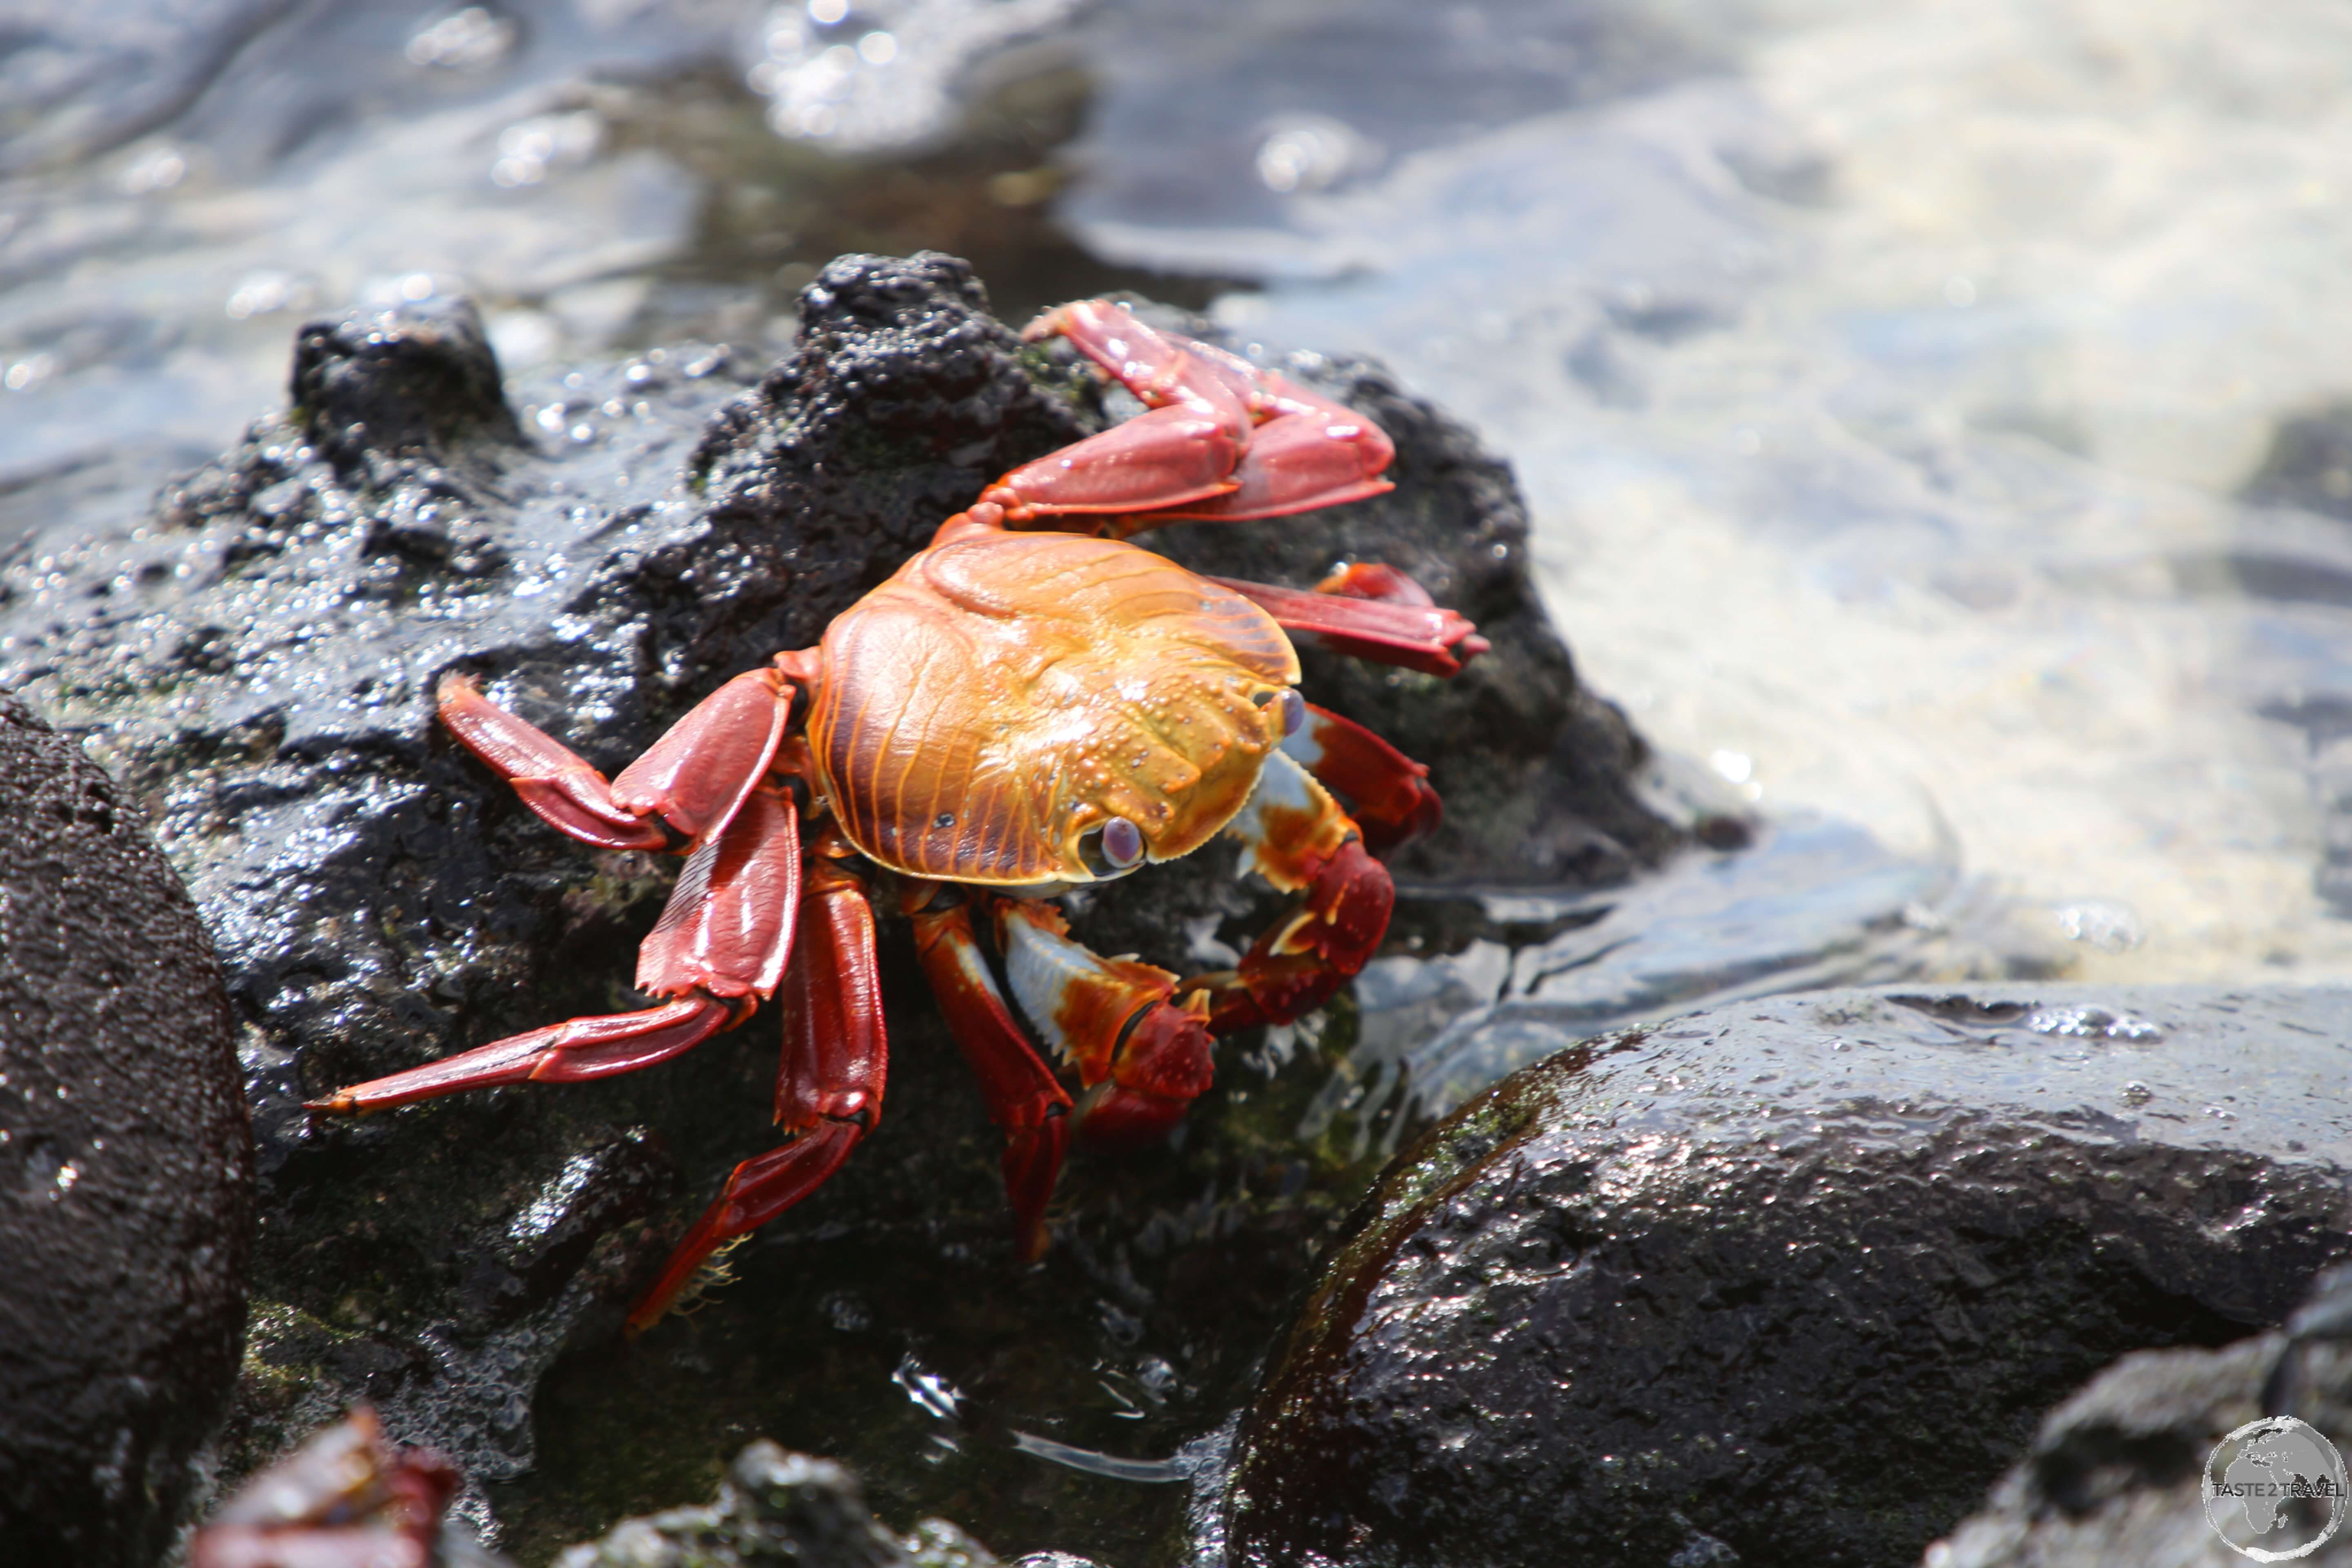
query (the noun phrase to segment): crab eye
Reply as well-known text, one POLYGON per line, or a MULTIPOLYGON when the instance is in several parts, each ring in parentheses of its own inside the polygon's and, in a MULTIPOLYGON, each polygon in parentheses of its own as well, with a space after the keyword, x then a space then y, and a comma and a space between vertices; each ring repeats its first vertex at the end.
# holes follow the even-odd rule
POLYGON ((1280 695, 1285 737, 1295 735, 1304 724, 1307 715, 1307 706, 1299 694, 1294 689, 1285 689, 1280 695))
POLYGON ((1278 701, 1280 705, 1284 737, 1287 737, 1297 732, 1306 719, 1306 706, 1303 700, 1295 690, 1287 689, 1271 689, 1259 692, 1253 700, 1261 709, 1278 701))
POLYGON ((1080 842, 1080 854, 1090 870, 1098 875, 1113 875, 1131 869, 1143 858, 1145 847, 1142 833, 1133 822, 1115 816, 1098 829, 1085 836, 1080 842))

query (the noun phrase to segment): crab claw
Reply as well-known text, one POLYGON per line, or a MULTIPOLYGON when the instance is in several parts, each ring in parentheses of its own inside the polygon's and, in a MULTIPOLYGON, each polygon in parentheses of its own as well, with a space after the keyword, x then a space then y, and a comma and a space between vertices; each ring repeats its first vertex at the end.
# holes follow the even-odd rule
POLYGON ((1218 1036, 1254 1025, 1289 1023, 1320 1005, 1363 966, 1385 933, 1395 898, 1390 873, 1351 837, 1317 872, 1301 906, 1286 921, 1263 934, 1232 973, 1210 981, 1211 1027, 1218 1036))
POLYGON ((1197 995, 1176 1000, 1174 974, 1132 959, 1104 958, 1070 939, 1063 916, 1050 906, 1029 899, 997 901, 998 930, 1010 988, 1041 1037, 1068 1058, 1087 1088, 1073 1112, 1076 1135, 1091 1145, 1134 1146, 1161 1135, 1181 1120, 1188 1104, 1209 1088, 1213 1075, 1213 1036, 1207 1001, 1197 995))
POLYGON ((1342 797, 1370 851, 1378 855, 1432 832, 1443 822, 1443 801, 1427 781, 1429 767, 1407 757, 1376 733, 1327 709, 1307 703, 1307 721, 1281 742, 1282 751, 1313 773, 1321 783, 1342 797))
POLYGON ((1208 999, 1197 992, 1181 1001, 1157 1000, 1139 1015, 1118 1045, 1110 1079, 1082 1098, 1076 1112, 1077 1134, 1089 1147, 1118 1150, 1140 1146, 1164 1136, 1184 1116, 1192 1101, 1208 1089, 1213 1076, 1213 1037, 1208 999))

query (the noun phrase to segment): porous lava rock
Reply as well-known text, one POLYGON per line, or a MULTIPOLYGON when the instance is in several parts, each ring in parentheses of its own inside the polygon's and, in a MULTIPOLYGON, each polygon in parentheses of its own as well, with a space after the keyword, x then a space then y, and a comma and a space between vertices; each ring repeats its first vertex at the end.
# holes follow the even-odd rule
MULTIPOLYGON (((2226 1543, 2208 1518, 2205 1482, 2210 1458, 2229 1436, 2265 1417, 2287 1415, 2309 1424, 2342 1453, 2352 1453, 2352 1347, 2344 1342, 2352 1325, 2352 1271, 2336 1269, 2283 1331, 2263 1334, 2216 1351, 2181 1349, 2135 1352, 2106 1369, 2043 1419, 2028 1453, 1966 1521, 1926 1552, 1921 1568, 2230 1568, 2249 1560, 2226 1543)), ((2315 1568, 2352 1565, 2352 1518, 2302 1561, 2315 1568)), ((2311 1539, 2292 1526, 2324 1521, 2277 1520, 2278 1539, 2266 1542, 2246 1531, 2248 1541, 2284 1552, 2311 1539)))
POLYGON ((2130 1349, 2220 1344, 2284 1318, 2318 1268, 2352 1251, 2351 993, 2049 987, 1946 996, 1851 990, 1742 1004, 1578 1045, 1469 1102, 1398 1160, 1365 1202, 1242 1425, 1204 1555, 1235 1564, 1704 1563, 1874 1565, 1913 1561, 2028 1447, 2037 1416, 2092 1371, 2130 1349))
MULTIPOLYGON (((452 670, 613 771, 728 677, 806 644, 996 476, 1113 419, 1097 379, 1066 349, 1022 345, 958 260, 845 257, 803 292, 800 348, 772 368, 710 346, 670 347, 505 388, 470 306, 439 300, 303 329, 289 406, 218 460, 166 489, 152 518, 34 536, 0 568, 0 677, 80 733, 147 812, 221 943, 255 1115, 263 1200, 252 1345, 222 1452, 231 1479, 363 1397, 396 1440, 437 1447, 493 1492, 534 1465, 533 1393, 561 1354, 617 1331, 619 1310, 729 1165, 772 1144, 772 1016, 652 1071, 591 1085, 468 1094, 360 1121, 311 1120, 304 1098, 567 1016, 632 1008, 633 951, 662 905, 674 861, 586 850, 548 829, 435 723, 434 688, 452 670)), ((1105 1200, 1099 1178, 1074 1178, 1055 1259, 1034 1279, 1012 1264, 992 1131, 933 1016, 886 900, 883 971, 894 1046, 888 1118, 821 1195, 761 1237, 803 1260, 763 1276, 757 1248, 739 1258, 796 1388, 833 1448, 846 1410, 908 1406, 889 1375, 913 1337, 814 1364, 798 1347, 800 1313, 862 1322, 835 1295, 956 1311, 925 1343, 969 1334, 1022 1390, 1095 1389, 1100 1366, 1131 1363, 1151 1411, 1181 1411, 1241 1359, 1234 1325, 1265 1324, 1339 1205, 1328 1170, 1268 1133, 1239 1165, 1178 1178, 1163 1158, 1154 1195, 1105 1200), (1248 1289, 1210 1287, 1246 1241, 1248 1289), (1140 1261, 1113 1230, 1156 1226, 1140 1261)), ((1616 711, 1580 689, 1526 575, 1523 512, 1505 470, 1461 430, 1363 367, 1294 365, 1374 408, 1400 444, 1399 489, 1357 516, 1154 536, 1177 556, 1260 579, 1312 583, 1340 557, 1391 559, 1483 621, 1497 649, 1457 683, 1317 665, 1315 694, 1424 753, 1458 809, 1407 875, 1616 879, 1674 850, 1682 836, 1643 808, 1628 779, 1643 751, 1616 711)), ((603 1489, 568 1516, 542 1497, 531 1530, 578 1529, 677 1494, 655 1431, 698 1444, 718 1425, 703 1408, 754 1387, 691 1348, 733 1332, 723 1310, 579 1373, 562 1434, 603 1489), (614 1388, 630 1408, 591 1422, 581 1409, 614 1388)), ((1230 856, 1203 855, 1073 905, 1094 945, 1192 970, 1203 935, 1242 943, 1276 906, 1234 881, 1230 856)), ((1042 1522, 1073 1478, 1012 1489, 1042 1522)), ((851 1455, 873 1486, 893 1485, 870 1446, 851 1455)), ((1220 1126, 1221 1089, 1192 1123, 1220 1126)))
POLYGON ((251 1145, 235 1054, 235 1028, 216 958, 187 890, 148 837, 140 809, 66 736, 55 732, 18 700, 0 697, 0 1559, 92 1568, 148 1568, 167 1544, 192 1488, 191 1462, 223 1407, 237 1367, 254 1217, 251 1145))

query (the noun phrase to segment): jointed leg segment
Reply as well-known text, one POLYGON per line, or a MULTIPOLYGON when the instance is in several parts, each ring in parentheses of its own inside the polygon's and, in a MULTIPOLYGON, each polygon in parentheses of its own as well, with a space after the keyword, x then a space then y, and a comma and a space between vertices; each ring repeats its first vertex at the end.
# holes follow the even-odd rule
POLYGON ((783 1041, 776 1096, 776 1121, 794 1135, 789 1142, 739 1163, 718 1197, 672 1253, 656 1280, 629 1313, 628 1328, 638 1332, 655 1323, 688 1289, 708 1258, 725 1243, 762 1226, 812 1194, 835 1173, 878 1120, 887 1070, 887 1043, 880 997, 872 911, 862 882, 833 860, 819 858, 810 866, 800 910, 800 934, 785 975, 781 1005, 783 1041))
POLYGON ((492 703, 466 678, 451 676, 439 688, 439 717, 456 737, 510 784, 531 810, 552 826, 584 843, 613 849, 662 849, 677 838, 695 841, 721 829, 767 770, 782 738, 793 688, 772 668, 737 676, 697 706, 612 782, 562 743, 492 703))
POLYGON ((640 950, 639 988, 672 998, 662 1005, 634 1013, 583 1017, 529 1032, 369 1082, 344 1088, 310 1105, 313 1110, 351 1114, 385 1109, 462 1089, 527 1081, 579 1081, 631 1071, 677 1055, 746 1017, 773 989, 792 942, 798 854, 794 809, 790 795, 772 788, 756 792, 722 831, 697 849, 673 890, 661 920, 640 950))
POLYGON ((916 884, 906 898, 919 960, 955 1039, 981 1089, 992 1119, 1007 1138, 1001 1166, 1015 1221, 1017 1247, 1026 1262, 1042 1257, 1049 1239, 1044 1217, 1069 1142, 1071 1100, 1012 1015, 991 973, 972 927, 969 904, 931 884, 916 884))

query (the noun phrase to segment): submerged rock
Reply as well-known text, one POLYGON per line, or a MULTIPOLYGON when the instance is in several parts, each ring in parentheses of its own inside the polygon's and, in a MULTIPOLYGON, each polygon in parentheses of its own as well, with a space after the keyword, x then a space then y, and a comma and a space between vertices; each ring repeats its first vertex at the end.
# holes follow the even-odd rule
MULTIPOLYGON (((790 1452, 764 1439, 751 1444, 735 1458, 712 1503, 623 1521, 598 1542, 572 1546, 557 1556, 554 1568, 752 1568, 758 1564, 789 1563, 799 1568, 996 1568, 1000 1560, 955 1525, 940 1520, 924 1520, 904 1539, 895 1535, 872 1516, 855 1476, 834 1461, 790 1452)), ((1083 1560, 1050 1553, 1073 1568, 1093 1568, 1083 1560)))
MULTIPOLYGON (((1995 1488, 1982 1510, 1927 1550, 1921 1568, 2145 1568, 2150 1564, 2222 1568, 2248 1560, 2234 1545, 2290 1555, 2327 1530, 2327 1501, 2246 1504, 2206 1496, 2209 1469, 2234 1482, 2225 1442, 2252 1424, 2284 1415, 2307 1424, 2342 1455, 2352 1452, 2352 1348, 2344 1343, 2352 1318, 2352 1270, 2323 1276, 2320 1290, 2283 1331, 2265 1334, 2217 1351, 2175 1350, 2133 1353, 2102 1373, 2043 1420, 2027 1456, 1995 1488)), ((2352 1561, 2352 1519, 2346 1519, 2317 1550, 2298 1559, 2317 1568, 2343 1568, 2352 1561)), ((2252 1477, 2294 1482, 2293 1470, 2256 1464, 2252 1477)))
MULTIPOLYGON (((2340 1092, 2352 1059, 2352 993, 2049 987, 1941 997, 1847 991, 1746 1004, 1590 1041, 1507 1080, 1431 1131, 1368 1198, 1239 1430, 1221 1505, 1208 1510, 1203 1556, 1240 1563, 1401 1564, 1554 1561, 1571 1544, 1578 1563, 1882 1564, 1911 1560, 2027 1447, 2035 1416, 2100 1364, 2135 1348, 2218 1344, 2283 1319, 2315 1270, 2352 1251, 2352 1110, 2340 1092)), ((1541 1027, 1505 1007, 1490 1027, 1541 1027)))
MULTIPOLYGON (((364 1397, 396 1440, 433 1446, 559 1541, 684 1489, 667 1462, 708 1484, 708 1410, 752 1386, 692 1348, 738 1331, 724 1313, 651 1335, 634 1361, 579 1370, 568 1410, 619 1388, 635 1408, 561 1434, 582 1474, 527 1499, 499 1490, 534 1466, 533 1390, 564 1350, 594 1344, 728 1165, 769 1145, 774 1023, 765 1019, 656 1070, 592 1085, 465 1095, 360 1122, 312 1123, 302 1099, 564 1016, 628 1008, 634 948, 662 904, 674 862, 586 850, 542 826, 433 721, 434 685, 452 669, 612 770, 729 676, 806 644, 999 473, 1107 424, 1104 395, 1067 353, 1021 346, 960 261, 929 256, 837 261, 803 296, 801 349, 772 370, 691 346, 549 377, 507 398, 469 307, 440 301, 306 329, 298 342, 292 408, 165 494, 153 521, 36 537, 0 573, 0 678, 84 736, 148 811, 222 944, 260 1142, 264 1215, 252 1347, 223 1460, 233 1476, 364 1397)), ((815 1420, 902 1397, 891 1366, 918 1349, 912 1327, 881 1324, 848 1389, 805 1356, 802 1313, 856 1325, 881 1300, 957 1320, 920 1346, 985 1386, 960 1348, 1006 1370, 998 1392, 1028 1425, 1054 1426, 1071 1391, 1108 1387, 1156 1413, 1207 1397, 1272 1314, 1335 1205, 1333 1167, 1257 1129, 1233 1048, 1194 1128, 1249 1129, 1224 1164, 1143 1160, 1143 1185, 1107 1195, 1105 1173, 1074 1172, 1059 1217, 1066 1247, 1035 1279, 1013 1266, 990 1130, 885 910, 884 967, 894 1045, 889 1116, 826 1191, 761 1238, 793 1268, 743 1255, 744 1286, 793 1306, 752 1316, 815 1420), (1256 1258, 1240 1296, 1207 1283, 1238 1251, 1256 1258)), ((1365 369, 1330 366, 1324 383, 1371 407, 1399 443, 1398 490, 1361 508, 1268 526, 1171 530, 1153 542, 1207 569, 1311 584, 1339 557, 1391 559, 1484 623, 1498 648, 1457 683, 1347 668, 1310 649, 1310 693, 1423 752, 1454 807, 1446 836, 1413 849, 1407 874, 1492 880, 1622 877, 1682 842, 1630 788, 1642 747, 1613 710, 1582 690, 1527 580, 1523 514, 1505 470, 1466 434, 1365 369)), ((1203 944, 1241 944, 1274 908, 1206 854, 1073 904, 1095 945, 1194 969, 1203 944)), ((992 1491, 1046 1521, 1057 1493, 1000 1433, 983 1450, 1034 1481, 992 1491)), ((868 1449, 853 1456, 874 1485, 929 1485, 913 1461, 880 1483, 868 1449)))
POLYGON ((149 839, 139 808, 76 746, 9 696, 0 698, 0 1558, 90 1568, 148 1568, 170 1541, 194 1480, 190 1463, 221 1412, 236 1369, 255 1212, 250 1145, 221 969, 185 889, 149 839))

